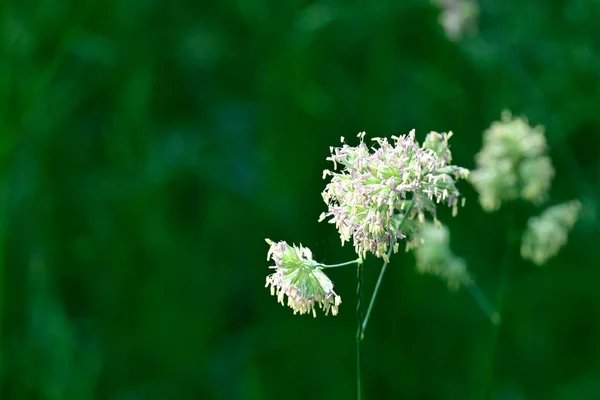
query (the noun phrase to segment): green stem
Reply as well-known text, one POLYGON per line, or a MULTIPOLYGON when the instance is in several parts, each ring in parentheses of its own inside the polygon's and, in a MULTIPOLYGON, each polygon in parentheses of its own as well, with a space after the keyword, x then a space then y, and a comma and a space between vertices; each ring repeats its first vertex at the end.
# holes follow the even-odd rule
POLYGON ((323 268, 333 268, 345 266, 354 264, 358 264, 361 263, 362 260, 360 258, 358 259, 342 263, 337 264, 329 265, 318 263, 317 266, 323 268))
MULTIPOLYGON (((362 333, 361 340, 364 339, 364 332, 366 329, 377 295, 384 275, 389 262, 385 261, 383 265, 376 284, 373 295, 372 295, 365 318, 362 325, 362 333)), ((388 251, 387 257, 388 261, 393 249, 392 245, 388 251)))
POLYGON ((471 281, 464 284, 478 305, 488 317, 494 325, 499 325, 501 322, 501 316, 495 308, 491 303, 485 296, 481 290, 478 286, 474 281, 471 281))
MULTIPOLYGON (((356 346, 357 383, 357 396, 358 400, 362 400, 361 373, 361 343, 364 337, 364 329, 365 329, 377 295, 381 282, 395 243, 392 243, 388 252, 387 257, 379 277, 372 297, 370 302, 365 320, 363 321, 361 310, 362 300, 362 285, 363 281, 362 270, 362 261, 360 258, 351 262, 334 265, 335 266, 340 266, 347 265, 351 263, 357 263, 357 305, 356 309, 357 321, 356 346)), ((412 208, 414 202, 410 201, 410 205, 406 210, 398 226, 398 230, 401 228, 412 208)))
POLYGON ((361 309, 362 297, 362 283, 363 279, 362 274, 362 264, 358 262, 357 269, 357 305, 356 309, 357 321, 356 348, 356 355, 357 377, 357 396, 358 400, 361 400, 362 396, 361 379, 361 352, 362 328, 363 324, 362 319, 361 309))
MULTIPOLYGON (((389 249, 387 255, 386 260, 383 265, 378 278, 375 288, 368 307, 367 313, 364 320, 362 327, 362 333, 361 340, 364 339, 364 332, 366 329, 378 292, 390 258, 393 250, 394 244, 392 244, 389 249)), ((401 228, 408 216, 415 202, 411 201, 402 218, 398 226, 398 229, 402 229, 401 228)))
MULTIPOLYGON (((502 314, 504 298, 508 283, 508 279, 510 264, 512 261, 512 246, 514 230, 514 217, 511 210, 507 218, 506 247, 504 257, 501 265, 500 280, 497 297, 497 308, 499 317, 502 314)), ((500 324, 494 324, 492 334, 490 348, 490 359, 488 369, 487 386, 485 396, 486 399, 493 399, 493 394, 494 374, 497 351, 500 328, 500 324)))
MULTIPOLYGON (((0 52, 0 59, 7 60, 0 69, 2 76, 0 80, 0 383, 2 379, 2 372, 5 367, 4 346, 3 327, 7 324, 4 320, 5 312, 5 299, 7 299, 6 289, 8 286, 5 282, 6 256, 7 247, 6 242, 9 217, 9 183, 11 172, 11 162, 13 153, 16 131, 16 123, 18 112, 15 99, 16 73, 18 69, 16 59, 12 53, 14 49, 10 46, 3 46, 0 52)), ((0 15, 7 17, 13 11, 12 7, 8 1, 0 9, 0 15)))

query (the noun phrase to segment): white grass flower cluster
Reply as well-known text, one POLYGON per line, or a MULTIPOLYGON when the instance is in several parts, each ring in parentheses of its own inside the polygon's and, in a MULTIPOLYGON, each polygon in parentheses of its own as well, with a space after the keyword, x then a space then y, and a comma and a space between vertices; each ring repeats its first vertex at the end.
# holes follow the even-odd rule
POLYGON ((272 259, 276 265, 269 267, 276 271, 266 278, 266 287, 270 286, 271 294, 277 296, 279 302, 284 305, 284 295, 288 298, 287 305, 296 313, 302 314, 311 313, 316 318, 315 304, 324 311, 327 316, 330 310, 333 315, 337 315, 341 299, 333 290, 333 284, 316 261, 313 260, 311 251, 307 248, 288 245, 284 240, 276 243, 269 239, 265 240, 270 246, 266 260, 272 259))
POLYGON ((449 232, 448 228, 440 224, 426 223, 421 226, 420 233, 420 243, 415 249, 416 268, 420 273, 435 275, 446 281, 449 289, 458 290, 461 285, 470 284, 472 281, 464 261, 453 254, 449 246, 449 232))
POLYGON ((540 216, 530 218, 526 229, 522 237, 521 254, 524 259, 528 259, 538 265, 543 265, 551 258, 557 254, 560 249, 566 244, 569 232, 577 221, 581 205, 579 201, 574 200, 547 208, 540 216))
POLYGON ((416 229, 416 220, 423 222, 426 213, 436 217, 437 204, 444 203, 456 210, 460 194, 456 186, 456 180, 468 176, 469 170, 450 164, 452 158, 448 143, 452 133, 430 132, 421 147, 415 139, 415 130, 406 135, 392 137, 391 143, 385 138, 374 138, 375 146, 369 148, 364 141, 365 132, 359 133, 360 142, 358 146, 349 146, 342 137, 343 147, 330 148, 331 156, 326 159, 334 163, 334 171, 324 170, 323 178, 332 177, 322 194, 329 211, 321 214, 319 221, 329 218, 329 222, 334 224, 338 230, 343 244, 352 239, 356 253, 363 258, 369 252, 387 261, 387 251, 393 245, 396 252, 398 247, 397 240, 405 238, 407 233, 416 229))
POLYGON ((477 168, 470 174, 470 180, 480 195, 480 204, 485 211, 490 212, 498 210, 503 202, 521 198, 530 202, 538 204, 546 199, 554 173, 550 158, 547 155, 547 143, 542 126, 531 128, 523 117, 513 119, 509 111, 503 111, 501 121, 493 122, 489 129, 485 131, 483 148, 476 156, 477 168))

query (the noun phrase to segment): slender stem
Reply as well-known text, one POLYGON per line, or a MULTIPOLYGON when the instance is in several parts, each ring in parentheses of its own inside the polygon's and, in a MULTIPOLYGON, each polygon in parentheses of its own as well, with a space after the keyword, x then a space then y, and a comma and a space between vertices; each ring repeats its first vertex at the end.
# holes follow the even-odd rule
POLYGON ((489 318, 491 322, 495 325, 499 325, 501 322, 501 316, 490 301, 486 298, 482 291, 474 281, 470 281, 465 284, 466 287, 478 305, 489 318))
MULTIPOLYGON (((504 297, 508 283, 508 275, 510 264, 512 261, 512 248, 514 229, 514 217, 512 210, 508 213, 507 220, 506 245, 504 257, 501 265, 500 280, 497 297, 497 309, 500 316, 502 314, 504 297)), ((489 399, 493 398, 493 392, 494 372, 497 352, 500 324, 494 324, 492 334, 490 348, 490 359, 488 369, 487 385, 486 389, 485 398, 489 399)))
POLYGON ((345 266, 355 264, 357 264, 361 262, 361 258, 354 260, 342 263, 337 264, 329 265, 318 263, 317 266, 323 268, 333 268, 345 266))
MULTIPOLYGON (((357 266, 357 305, 356 309, 357 321, 356 346, 357 383, 357 396, 358 400, 362 400, 361 373, 361 342, 364 337, 364 329, 365 329, 377 295, 381 282, 395 243, 392 243, 388 252, 386 259, 384 263, 368 308, 367 315, 364 321, 363 320, 361 311, 362 297, 362 285, 363 281, 362 270, 362 263, 361 259, 356 260, 357 266)), ((403 217, 399 224, 398 229, 401 228, 411 210, 414 203, 410 200, 410 205, 404 213, 403 217)))
MULTIPOLYGON (((389 262, 385 261, 383 265, 380 273, 370 302, 367 311, 365 318, 362 325, 362 332, 361 341, 364 337, 364 331, 365 331, 377 296, 379 289, 381 283, 386 269, 389 262)), ((392 245, 388 251, 387 257, 388 261, 393 249, 392 245)))
MULTIPOLYGON (((394 244, 392 244, 389 249, 387 255, 386 260, 383 265, 378 278, 375 288, 368 307, 367 313, 364 320, 362 327, 362 333, 361 340, 364 339, 364 332, 366 329, 378 292, 390 258, 393 250, 394 244)), ((411 201, 402 218, 397 229, 401 229, 401 228, 408 216, 415 202, 411 201)))
POLYGON ((363 324, 362 319, 361 307, 362 299, 362 283, 363 279, 362 274, 362 264, 358 262, 357 269, 357 305, 356 309, 357 321, 356 346, 356 355, 357 377, 357 396, 358 400, 361 400, 362 396, 361 379, 361 350, 362 328, 363 324))
MULTIPOLYGON (((16 122, 20 111, 17 105, 16 75, 18 70, 16 57, 10 57, 14 48, 4 46, 0 51, 0 58, 7 61, 4 65, 3 74, 5 79, 0 79, 0 138, 0 150, 2 158, 0 158, 0 372, 4 367, 4 341, 2 329, 5 325, 4 316, 5 301, 7 297, 5 288, 9 286, 5 282, 6 256, 6 242, 9 217, 9 195, 11 175, 14 170, 11 163, 14 152, 15 135, 19 130, 16 122)), ((1 15, 10 15, 12 8, 7 2, 0 10, 1 15)))

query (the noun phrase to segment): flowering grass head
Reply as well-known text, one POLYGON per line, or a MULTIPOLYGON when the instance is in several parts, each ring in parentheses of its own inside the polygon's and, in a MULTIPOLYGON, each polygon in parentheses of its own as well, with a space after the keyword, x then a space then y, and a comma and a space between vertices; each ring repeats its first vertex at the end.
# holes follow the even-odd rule
POLYGON ((522 237, 521 254, 524 259, 528 259, 539 265, 543 265, 551 258, 556 255, 562 246, 566 244, 569 232, 577 221, 581 205, 577 199, 569 202, 553 206, 547 209, 539 216, 530 218, 526 229, 522 237))
POLYGON ((436 217, 437 204, 444 203, 456 210, 460 194, 456 186, 456 180, 468 176, 469 170, 450 164, 452 158, 448 143, 451 133, 430 132, 421 147, 415 139, 415 130, 406 135, 392 136, 392 143, 385 138, 374 138, 375 145, 369 149, 364 140, 365 132, 359 134, 360 142, 357 146, 347 145, 342 137, 342 147, 330 147, 331 155, 328 159, 334 163, 334 171, 325 170, 323 175, 332 177, 322 194, 329 211, 321 213, 320 221, 328 218, 338 229, 342 243, 352 240, 356 253, 363 258, 369 252, 387 261, 387 252, 391 245, 397 251, 397 240, 405 238, 407 231, 402 228, 404 221, 417 219, 422 223, 426 214, 436 217))
POLYGON ((436 275, 445 281, 450 289, 457 290, 461 285, 470 283, 471 279, 464 261, 453 254, 449 246, 449 232, 448 228, 440 224, 426 223, 422 225, 419 233, 421 242, 415 249, 416 266, 418 271, 425 274, 436 275))
POLYGON ((270 267, 276 271, 266 278, 266 287, 270 286, 272 295, 276 295, 280 303, 285 306, 284 297, 288 298, 287 305, 296 313, 302 314, 311 313, 316 317, 315 304, 319 306, 326 315, 330 312, 336 316, 341 299, 333 290, 333 284, 316 261, 313 260, 311 250, 302 246, 288 245, 285 241, 275 242, 265 239, 270 246, 266 260, 272 259, 275 265, 270 267))
POLYGON ((477 168, 471 173, 470 180, 480 195, 480 204, 485 211, 491 212, 499 209, 502 203, 520 198, 533 203, 539 204, 546 199, 554 173, 550 159, 547 155, 547 143, 542 126, 530 127, 524 118, 513 118, 509 111, 505 111, 502 115, 501 121, 494 122, 484 134, 483 148, 476 156, 477 168))

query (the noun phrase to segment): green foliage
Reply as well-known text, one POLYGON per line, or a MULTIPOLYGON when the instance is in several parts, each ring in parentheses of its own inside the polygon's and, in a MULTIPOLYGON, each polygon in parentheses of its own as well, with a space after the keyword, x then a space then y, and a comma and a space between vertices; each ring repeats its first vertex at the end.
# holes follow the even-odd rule
MULTIPOLYGON (((565 248, 541 270, 517 259, 511 264, 495 368, 494 391, 498 398, 588 399, 600 397, 600 331, 598 194, 600 186, 600 53, 599 1, 584 0, 505 2, 480 0, 478 31, 451 42, 438 22, 439 10, 425 0, 358 2, 235 0, 219 2, 188 2, 27 0, 2 2, 0 12, 0 315, 1 399, 342 399, 354 397, 354 312, 355 276, 335 269, 328 272, 346 306, 335 319, 299 317, 276 305, 263 284, 267 270, 265 236, 303 243, 330 264, 353 258, 350 247, 341 248, 332 227, 318 222, 328 146, 364 130, 375 136, 452 129, 453 164, 472 167, 485 130, 504 108, 527 117, 532 125, 543 125, 556 175, 549 195, 554 204, 576 198, 582 202, 580 217, 565 248)), ((411 255, 392 258, 371 322, 363 356, 363 387, 370 398, 480 399, 491 326, 465 293, 448 293, 440 281, 416 274, 411 255)), ((447 218, 454 252, 463 258, 484 292, 494 293, 501 277, 497 266, 505 251, 502 214, 485 214, 477 204, 475 192, 467 188, 459 220, 447 218)), ((373 287, 379 263, 366 261, 364 267, 365 287, 373 287)), ((516 216, 538 214, 529 208, 516 216)))

